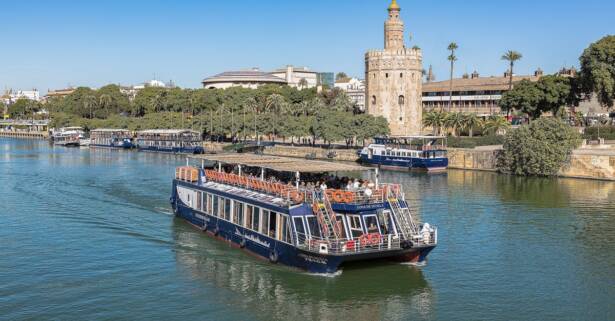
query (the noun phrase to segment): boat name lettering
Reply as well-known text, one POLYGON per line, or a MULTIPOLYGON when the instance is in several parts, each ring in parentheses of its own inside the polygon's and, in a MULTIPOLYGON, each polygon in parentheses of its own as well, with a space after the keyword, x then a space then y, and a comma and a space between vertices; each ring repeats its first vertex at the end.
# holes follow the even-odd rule
POLYGON ((313 256, 301 253, 298 256, 302 258, 306 261, 312 262, 314 263, 326 265, 327 263, 327 259, 325 258, 313 256))
POLYGON ((244 237, 246 239, 261 245, 268 248, 272 245, 267 241, 263 240, 262 240, 257 236, 252 235, 248 234, 242 234, 240 230, 239 232, 239 229, 235 228, 235 233, 236 235, 244 237))

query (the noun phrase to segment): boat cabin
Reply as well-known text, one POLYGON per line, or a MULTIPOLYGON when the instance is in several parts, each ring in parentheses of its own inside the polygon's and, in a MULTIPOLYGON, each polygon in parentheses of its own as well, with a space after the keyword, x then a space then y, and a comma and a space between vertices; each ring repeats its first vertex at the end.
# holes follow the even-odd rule
POLYGON ((178 153, 199 154, 203 153, 202 141, 201 134, 197 131, 182 129, 158 129, 154 130, 149 130, 139 131, 137 134, 137 143, 139 150, 146 151, 178 153))
POLYGON ((90 133, 91 146, 117 147, 126 148, 133 148, 133 135, 131 131, 126 129, 93 129, 90 133))

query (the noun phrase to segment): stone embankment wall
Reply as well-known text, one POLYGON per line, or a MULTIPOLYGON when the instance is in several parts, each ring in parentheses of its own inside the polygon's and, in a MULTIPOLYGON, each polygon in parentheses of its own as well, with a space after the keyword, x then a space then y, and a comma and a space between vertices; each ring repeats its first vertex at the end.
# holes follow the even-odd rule
POLYGON ((29 131, 31 132, 11 131, 0 131, 0 137, 24 138, 35 139, 43 139, 48 138, 48 132, 35 132, 29 131))
MULTIPOLYGON (((609 149, 578 149, 573 152, 570 163, 562 168, 559 175, 563 177, 569 177, 608 180, 615 180, 615 148, 609 149)), ((448 152, 449 158, 449 168, 456 169, 491 171, 496 171, 497 154, 501 149, 497 147, 485 147, 473 149, 465 149, 449 148, 448 152)), ((336 154, 335 158, 329 158, 328 155, 331 150, 310 147, 288 146, 265 147, 264 154, 271 155, 304 158, 308 155, 312 155, 317 159, 347 161, 354 161, 358 160, 357 149, 343 150, 333 150, 336 154)), ((213 143, 205 143, 204 146, 210 151, 221 152, 225 144, 213 143)))
POLYGON ((330 150, 312 147, 286 146, 274 146, 272 147, 266 147, 263 154, 279 156, 296 157, 304 158, 308 155, 313 155, 317 159, 348 161, 358 161, 357 149, 330 150), (327 156, 332 150, 335 154, 335 157, 331 158, 327 156))

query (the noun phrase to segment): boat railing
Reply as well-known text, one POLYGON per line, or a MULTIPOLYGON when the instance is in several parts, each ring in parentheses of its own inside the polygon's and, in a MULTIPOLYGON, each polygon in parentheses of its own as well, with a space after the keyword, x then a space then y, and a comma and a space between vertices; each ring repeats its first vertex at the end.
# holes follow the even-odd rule
POLYGON ((361 236, 350 239, 341 239, 329 240, 300 233, 296 233, 296 246, 301 249, 320 254, 331 254, 336 255, 353 254, 373 252, 388 250, 396 250, 401 249, 401 240, 398 235, 390 234, 381 234, 377 233, 365 234, 361 236))

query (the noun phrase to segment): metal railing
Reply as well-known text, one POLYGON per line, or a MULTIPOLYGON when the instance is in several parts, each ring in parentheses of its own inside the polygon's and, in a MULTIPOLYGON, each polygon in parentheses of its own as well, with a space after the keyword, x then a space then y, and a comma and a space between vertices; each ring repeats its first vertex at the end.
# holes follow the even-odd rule
POLYGON ((348 240, 344 239, 328 240, 321 238, 314 237, 301 233, 296 233, 295 238, 296 246, 301 249, 320 254, 333 254, 337 255, 365 253, 382 251, 387 250, 396 250, 401 249, 401 240, 397 235, 389 234, 384 235, 378 234, 368 234, 361 237, 355 238, 348 240))

